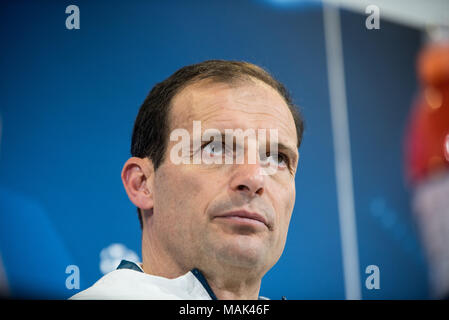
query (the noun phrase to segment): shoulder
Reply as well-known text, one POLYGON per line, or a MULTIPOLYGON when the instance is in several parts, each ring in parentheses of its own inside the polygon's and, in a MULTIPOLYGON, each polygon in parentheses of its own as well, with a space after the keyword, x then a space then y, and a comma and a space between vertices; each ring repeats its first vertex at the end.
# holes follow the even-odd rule
POLYGON ((188 299, 186 300, 206 299, 210 299, 209 295, 202 285, 191 272, 177 278, 171 279, 147 274, 139 271, 128 269, 118 269, 107 274, 100 279, 93 285, 85 290, 78 293, 70 298, 72 300, 141 300, 147 299, 168 300, 188 299))
POLYGON ((139 272, 127 269, 120 269, 111 272, 105 275, 89 288, 76 294, 69 299, 74 300, 96 300, 119 299, 147 299, 156 288, 153 286, 149 285, 144 273, 139 272))

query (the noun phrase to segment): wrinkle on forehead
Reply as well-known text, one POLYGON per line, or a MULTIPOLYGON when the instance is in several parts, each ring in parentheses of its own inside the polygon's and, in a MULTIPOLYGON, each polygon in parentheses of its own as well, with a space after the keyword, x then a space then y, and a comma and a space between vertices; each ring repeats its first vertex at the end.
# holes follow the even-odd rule
POLYGON ((190 85, 175 96, 172 103, 170 126, 172 131, 175 128, 185 128, 190 132, 194 120, 200 120, 203 128, 230 129, 237 128, 245 130, 251 128, 256 130, 260 128, 279 130, 279 138, 283 140, 282 136, 290 140, 289 144, 296 146, 296 140, 291 140, 296 138, 296 128, 292 114, 284 99, 275 89, 261 81, 255 79, 255 83, 247 81, 239 83, 239 85, 204 81, 190 85))

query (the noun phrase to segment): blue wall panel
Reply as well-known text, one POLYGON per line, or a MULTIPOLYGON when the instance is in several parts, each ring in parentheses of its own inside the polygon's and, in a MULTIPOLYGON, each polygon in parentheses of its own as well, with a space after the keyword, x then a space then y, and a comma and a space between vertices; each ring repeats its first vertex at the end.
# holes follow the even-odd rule
MULTIPOLYGON (((121 243, 140 255, 140 231, 135 209, 129 201, 120 181, 121 167, 129 156, 130 136, 137 111, 151 87, 182 66, 208 59, 227 59, 246 60, 267 68, 289 88, 296 103, 300 105, 306 120, 306 128, 297 178, 297 197, 284 255, 263 281, 261 295, 276 299, 345 299, 337 202, 322 9, 319 5, 279 7, 264 1, 172 1, 158 2, 136 1, 77 1, 81 14, 81 30, 66 30, 65 23, 67 1, 15 1, 1 4, 0 17, 1 50, 0 55, 0 113, 3 125, 0 149, 1 253, 11 292, 16 295, 67 298, 78 291, 65 289, 65 267, 71 263, 80 267, 81 290, 94 283, 102 274, 99 267, 101 250, 113 243, 121 243), (29 283, 30 290, 23 289, 22 282, 29 283)), ((366 276, 363 271, 368 264, 380 265, 382 277, 381 291, 363 291, 363 298, 427 298, 425 269, 410 214, 409 198, 402 181, 401 136, 415 86, 413 61, 419 46, 420 32, 384 22, 380 31, 367 31, 364 27, 364 17, 342 12, 342 26, 347 86, 362 285, 366 276), (383 223, 382 217, 392 213, 396 222, 390 228, 383 223)))

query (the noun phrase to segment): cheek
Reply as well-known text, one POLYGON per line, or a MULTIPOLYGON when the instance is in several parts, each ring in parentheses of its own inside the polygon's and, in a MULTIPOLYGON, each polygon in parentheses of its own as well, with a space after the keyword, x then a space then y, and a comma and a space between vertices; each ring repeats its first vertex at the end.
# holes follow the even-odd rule
POLYGON ((294 207, 294 206, 296 199, 296 194, 295 185, 293 185, 288 195, 285 204, 286 202, 286 210, 288 213, 288 221, 290 220, 294 207))
POLYGON ((154 213, 159 215, 159 219, 154 220, 159 220, 159 224, 163 224, 166 230, 170 230, 174 227, 179 230, 186 230, 198 220, 203 212, 206 187, 205 183, 201 179, 201 175, 196 174, 185 165, 164 165, 159 168, 155 178, 154 213))
POLYGON ((279 228, 279 238, 283 241, 285 241, 287 234, 291 217, 293 211, 295 200, 295 186, 285 189, 287 191, 282 195, 284 196, 278 200, 280 205, 279 210, 279 216, 278 220, 279 228))
POLYGON ((192 199, 196 197, 197 188, 190 188, 188 178, 183 175, 178 168, 161 165, 155 173, 154 186, 154 210, 152 219, 154 235, 166 246, 175 252, 179 249, 183 243, 192 244, 192 227, 191 223, 194 218, 193 214, 195 213, 192 199))
POLYGON ((174 166, 168 166, 160 167, 156 175, 155 180, 155 195, 156 197, 155 202, 162 199, 165 199, 171 202, 176 202, 180 199, 185 199, 185 193, 189 192, 193 192, 197 189, 195 185, 195 181, 192 181, 192 177, 187 176, 179 166, 172 165, 174 166), (189 185, 194 185, 194 188, 189 188, 189 185))

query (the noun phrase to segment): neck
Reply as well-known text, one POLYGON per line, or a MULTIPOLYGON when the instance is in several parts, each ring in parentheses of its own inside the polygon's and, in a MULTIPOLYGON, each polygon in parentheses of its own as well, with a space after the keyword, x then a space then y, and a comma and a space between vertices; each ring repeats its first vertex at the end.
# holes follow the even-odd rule
POLYGON ((261 277, 254 278, 248 277, 249 272, 245 272, 244 274, 239 274, 239 272, 235 272, 235 269, 231 269, 224 272, 204 271, 203 273, 213 291, 219 300, 258 300, 261 282, 261 277))
POLYGON ((201 261, 204 259, 187 259, 190 263, 184 263, 176 259, 166 251, 156 237, 151 237, 152 232, 142 232, 142 258, 143 264, 142 268, 145 273, 170 279, 172 279, 183 275, 195 268, 199 269, 206 279, 209 285, 219 300, 257 300, 259 294, 262 275, 253 268, 247 268, 237 267, 209 259, 206 261, 201 261))
POLYGON ((182 264, 176 262, 174 258, 167 253, 160 244, 160 241, 155 237, 151 237, 148 232, 143 231, 142 236, 142 260, 143 264, 142 268, 145 273, 153 275, 167 278, 172 279, 180 276, 186 273, 191 270, 190 266, 182 266, 182 264))

